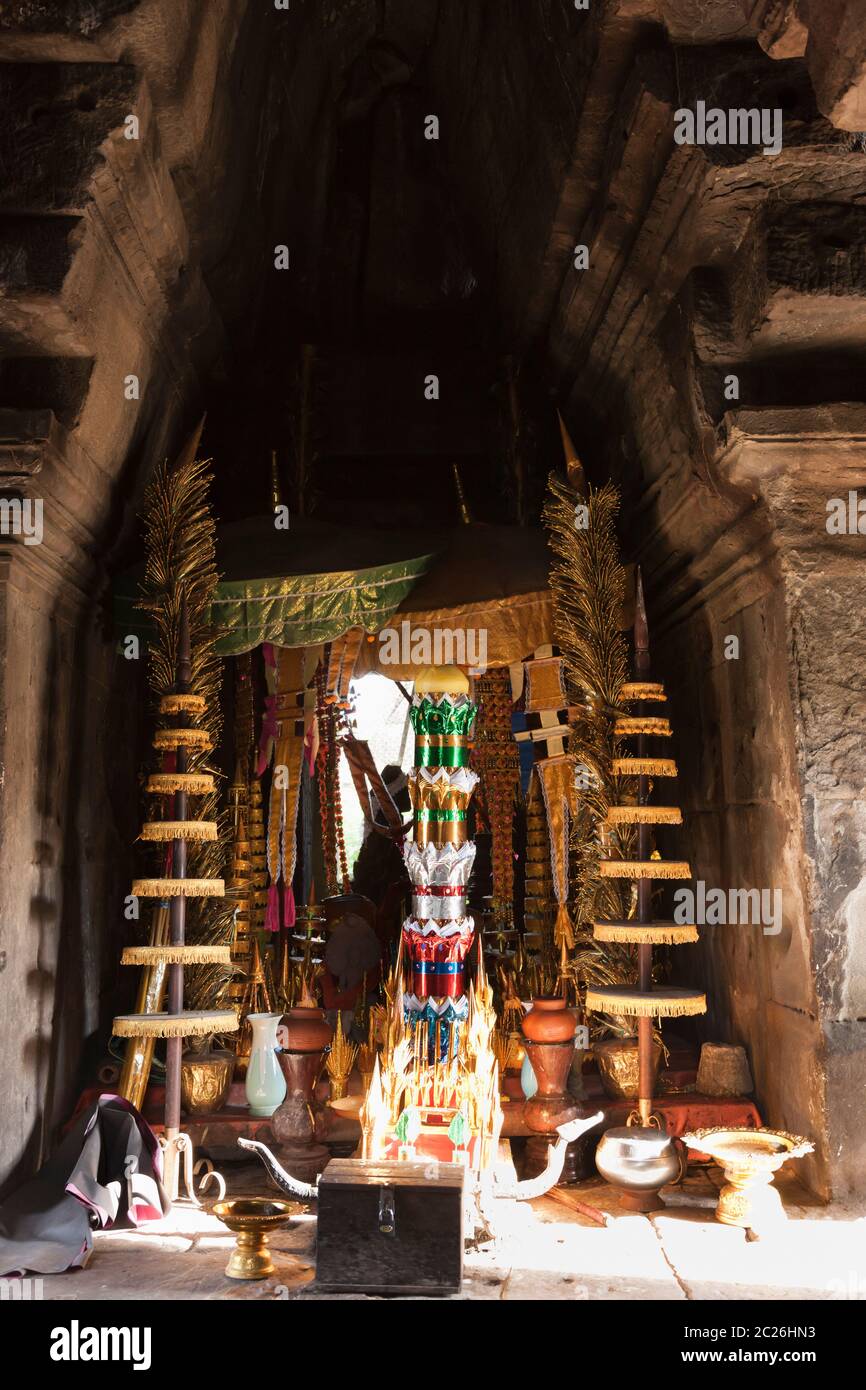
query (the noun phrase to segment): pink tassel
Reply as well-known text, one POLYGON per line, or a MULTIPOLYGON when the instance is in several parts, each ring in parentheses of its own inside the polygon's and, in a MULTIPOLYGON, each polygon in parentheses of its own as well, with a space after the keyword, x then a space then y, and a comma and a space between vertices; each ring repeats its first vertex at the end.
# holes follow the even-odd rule
POLYGON ((283 900, 284 924, 287 929, 291 929, 296 924, 296 905, 293 887, 291 884, 284 891, 283 900))
POLYGON ((268 900, 265 919, 265 929, 271 932, 278 932, 280 928, 279 915, 279 904, 278 889, 276 884, 272 883, 269 888, 268 893, 268 900))

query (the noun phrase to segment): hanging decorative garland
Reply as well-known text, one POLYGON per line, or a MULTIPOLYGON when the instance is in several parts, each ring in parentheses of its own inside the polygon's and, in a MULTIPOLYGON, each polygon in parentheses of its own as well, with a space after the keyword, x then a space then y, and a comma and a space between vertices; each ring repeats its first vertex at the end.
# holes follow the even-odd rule
POLYGON ((343 828, 341 798, 339 783, 339 749, 337 739, 337 707, 326 695, 324 665, 320 661, 316 673, 317 713, 320 741, 317 763, 317 774, 326 890, 330 897, 349 890, 349 879, 343 828))
POLYGON ((514 877, 513 818, 515 805, 520 793, 520 766, 519 751, 511 726, 512 702, 510 675, 507 668, 495 668, 474 679, 473 688, 478 707, 474 764, 482 780, 483 799, 491 829, 492 893, 491 905, 495 921, 512 921, 514 877))

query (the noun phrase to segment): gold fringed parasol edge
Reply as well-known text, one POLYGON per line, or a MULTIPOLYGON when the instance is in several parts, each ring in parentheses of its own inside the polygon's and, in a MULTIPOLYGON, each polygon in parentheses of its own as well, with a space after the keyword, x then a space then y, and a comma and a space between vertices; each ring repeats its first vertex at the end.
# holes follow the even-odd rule
POLYGON ((214 778, 209 774, 185 773, 174 772, 151 774, 147 780, 146 792, 150 794, 165 795, 181 791, 194 795, 208 795, 215 790, 214 778))
POLYGON ((115 1037, 150 1037, 159 1038, 196 1036, 237 1031, 239 1025, 236 1011, 220 1010, 179 1015, 155 1014, 134 1014, 115 1017, 112 1030, 115 1037))
POLYGON ((159 712, 166 715, 179 713, 198 714, 204 713, 206 709, 206 702, 205 697, 190 693, 169 693, 161 697, 159 703, 159 712))
POLYGON ((642 717, 623 716, 616 719, 614 723, 614 735, 624 737, 642 734, 653 736, 668 737, 672 736, 672 729, 670 723, 666 718, 646 716, 642 717))
POLYGON ((142 827, 139 838, 143 841, 158 842, 169 842, 175 839, 182 839, 188 841, 216 841, 218 837, 218 827, 215 821, 162 821, 145 823, 142 827))
POLYGON ((121 965, 182 964, 186 965, 215 964, 231 965, 231 947, 227 945, 186 945, 144 946, 134 946, 124 948, 121 959, 121 965))
POLYGON ((662 684, 650 682, 625 682, 622 686, 619 693, 619 699, 624 702, 630 702, 640 700, 666 702, 667 698, 662 684))
POLYGON ((197 751, 212 751, 213 745, 207 729, 189 728, 169 728, 155 730, 152 740, 152 746, 159 750, 171 750, 178 747, 193 749, 197 751))
POLYGON ((669 987, 647 992, 642 992, 621 987, 587 989, 586 995, 586 1007, 596 1012, 633 1017, 674 1017, 698 1015, 706 1012, 706 997, 704 993, 669 987))
POLYGON ((132 896, 151 898, 189 897, 193 898, 204 897, 223 897, 225 890, 224 879, 192 879, 155 878, 135 880, 132 885, 132 896))
POLYGON ((659 758, 624 757, 613 759, 613 771, 615 775, 629 776, 674 777, 678 775, 676 763, 673 759, 659 758))
POLYGON ((609 807, 605 823, 611 826, 621 824, 669 824, 678 825, 682 824, 682 811, 677 807, 657 806, 653 805, 639 806, 622 805, 609 807))
POLYGON ((691 879, 690 865, 683 861, 650 860, 646 861, 605 859, 599 861, 599 872, 601 877, 627 879, 691 879))
POLYGON ((593 925, 594 940, 627 944, 658 944, 662 945, 683 944, 695 942, 699 939, 697 927, 693 924, 660 923, 655 924, 630 921, 622 923, 598 922, 593 925))

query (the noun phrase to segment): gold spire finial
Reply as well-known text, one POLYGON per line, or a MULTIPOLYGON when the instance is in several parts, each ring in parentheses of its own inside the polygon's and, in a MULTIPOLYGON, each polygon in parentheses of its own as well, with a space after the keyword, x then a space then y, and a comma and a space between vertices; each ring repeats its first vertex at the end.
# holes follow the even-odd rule
POLYGON ((570 485, 577 494, 582 497, 586 497, 586 482, 584 470, 568 430, 561 413, 557 411, 564 454, 567 478, 570 485))
POLYGON ((283 505, 282 491, 277 460, 277 454, 276 450, 271 450, 270 467, 271 503, 272 509, 283 505))
POLYGON ((458 465, 456 462, 452 462, 452 473, 456 491, 461 524, 466 525, 472 524, 472 516, 466 498, 458 465))

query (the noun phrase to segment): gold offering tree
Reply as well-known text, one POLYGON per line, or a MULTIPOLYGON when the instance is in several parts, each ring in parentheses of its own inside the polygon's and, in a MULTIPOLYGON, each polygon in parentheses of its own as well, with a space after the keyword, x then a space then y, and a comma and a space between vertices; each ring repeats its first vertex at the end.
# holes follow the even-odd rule
POLYGON ((596 921, 593 932, 598 941, 638 947, 638 980, 636 988, 619 985, 587 988, 587 1009, 637 1019, 639 1058, 639 1098, 636 1118, 641 1126, 648 1127, 653 1119, 652 1019, 701 1014, 707 1010, 705 993, 675 986, 654 987, 652 979, 652 946, 697 941, 696 926, 654 919, 652 900, 654 880, 690 879, 691 871, 688 862, 660 859, 652 848, 653 826, 682 824, 680 808, 652 803, 650 797, 655 780, 674 778, 678 774, 674 760, 650 752, 649 742, 671 738, 671 722, 657 711, 667 701, 663 686, 649 679, 648 630, 641 577, 638 570, 636 590, 635 641, 635 680, 624 684, 619 695, 622 711, 615 720, 616 737, 636 741, 635 752, 614 759, 613 774, 636 781, 636 801, 609 807, 608 827, 637 826, 636 858, 604 857, 598 866, 602 877, 637 885, 637 913, 632 917, 596 921))
POLYGON ((154 734, 154 746, 162 752, 174 752, 175 770, 153 774, 148 780, 147 793, 173 801, 172 816, 143 825, 142 838, 171 846, 169 871, 167 876, 134 880, 131 893, 138 899, 169 900, 169 941, 156 945, 126 947, 121 964, 168 967, 168 1010, 157 1013, 139 1013, 115 1017, 113 1031, 116 1036, 167 1038, 164 1147, 166 1188, 172 1201, 178 1196, 180 1158, 186 1159, 185 1177, 188 1193, 192 1197, 192 1157, 189 1137, 180 1133, 181 1047, 184 1038, 236 1031, 238 1018, 234 1010, 184 1010, 184 967, 211 963, 231 966, 229 945, 190 945, 185 942, 186 900, 224 896, 224 880, 187 876, 187 845, 195 841, 214 841, 217 837, 217 824, 188 815, 189 799, 209 796, 214 790, 212 775, 188 771, 189 753, 210 751, 207 734, 192 722, 206 711, 204 698, 190 690, 190 649, 187 599, 180 597, 178 660, 176 690, 160 700, 160 712, 169 722, 154 734))

